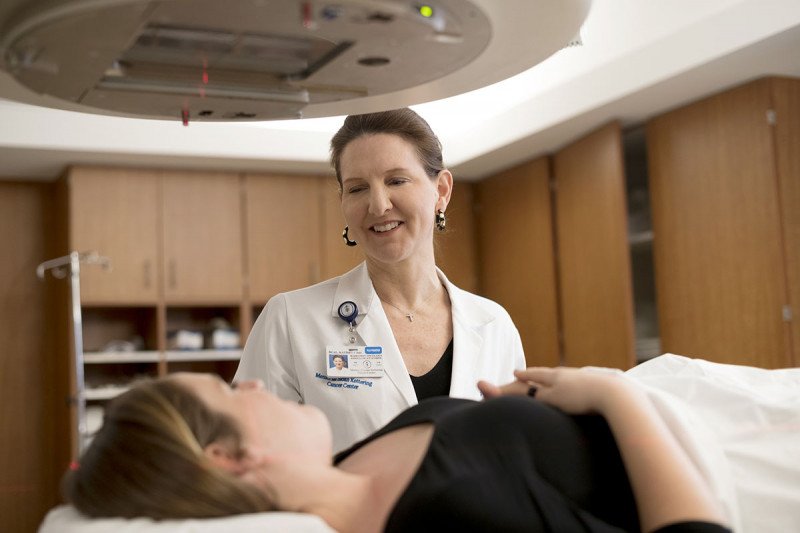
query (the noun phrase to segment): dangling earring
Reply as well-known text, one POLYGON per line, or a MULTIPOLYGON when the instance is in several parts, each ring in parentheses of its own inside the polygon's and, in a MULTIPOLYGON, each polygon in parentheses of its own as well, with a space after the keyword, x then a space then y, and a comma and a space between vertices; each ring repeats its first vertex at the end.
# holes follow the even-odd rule
POLYGON ((342 235, 344 242, 347 246, 352 247, 357 245, 357 242, 349 239, 348 230, 349 232, 349 226, 345 226, 344 231, 343 229, 342 235))
POLYGON ((446 219, 445 214, 442 210, 438 210, 435 219, 435 223, 437 230, 441 232, 445 231, 446 225, 446 219))

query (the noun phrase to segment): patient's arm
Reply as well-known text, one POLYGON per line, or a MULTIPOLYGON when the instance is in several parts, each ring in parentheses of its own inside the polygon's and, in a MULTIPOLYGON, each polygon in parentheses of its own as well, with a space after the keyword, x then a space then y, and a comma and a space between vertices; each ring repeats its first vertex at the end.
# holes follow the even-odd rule
POLYGON ((703 480, 650 403, 644 392, 620 376, 592 371, 566 368, 531 368, 515 373, 518 381, 499 388, 482 382, 478 386, 487 398, 505 394, 526 394, 532 384, 537 387, 536 398, 572 414, 599 413, 607 420, 621 453, 636 499, 642 528, 646 532, 677 521, 700 521, 724 523, 724 519, 703 480))

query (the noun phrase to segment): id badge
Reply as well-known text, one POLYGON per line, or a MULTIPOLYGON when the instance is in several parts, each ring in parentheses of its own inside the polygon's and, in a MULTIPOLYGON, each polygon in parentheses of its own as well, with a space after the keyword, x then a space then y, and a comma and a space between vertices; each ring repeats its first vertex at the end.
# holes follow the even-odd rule
POLYGON ((325 360, 327 377, 362 377, 375 378, 384 376, 382 346, 353 346, 341 347, 327 346, 325 360))

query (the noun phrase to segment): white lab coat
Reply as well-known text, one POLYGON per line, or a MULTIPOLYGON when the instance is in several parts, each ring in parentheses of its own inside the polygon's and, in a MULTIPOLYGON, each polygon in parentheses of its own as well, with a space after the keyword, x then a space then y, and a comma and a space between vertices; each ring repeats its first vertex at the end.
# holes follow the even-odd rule
MULTIPOLYGON (((277 295, 269 300, 250 333, 234 381, 257 378, 262 379, 267 389, 283 398, 314 405, 326 414, 332 427, 334 452, 343 449, 380 428, 402 411, 418 403, 413 386, 386 316, 368 275, 366 264, 362 264, 346 274, 307 288, 277 295), (326 346, 351 346, 349 327, 338 315, 338 306, 345 301, 355 301, 359 312, 355 332, 356 344, 383 347, 385 374, 379 378, 329 379, 326 346)), ((450 283, 442 272, 437 272, 449 295, 452 307, 454 347, 450 396, 462 398, 481 399, 476 384, 481 378, 494 383, 504 383, 513 380, 513 370, 524 367, 525 361, 519 334, 507 312, 497 303, 462 290, 450 283)))

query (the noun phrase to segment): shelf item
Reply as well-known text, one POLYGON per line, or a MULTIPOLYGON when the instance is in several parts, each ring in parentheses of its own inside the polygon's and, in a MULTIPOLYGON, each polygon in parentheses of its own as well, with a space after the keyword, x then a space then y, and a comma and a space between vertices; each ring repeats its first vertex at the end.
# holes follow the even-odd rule
POLYGON ((158 345, 157 306, 91 306, 83 305, 83 324, 84 348, 87 353, 125 353, 133 351, 153 351, 158 349, 158 345), (136 350, 123 350, 125 346, 136 348, 136 350))
POLYGON ((184 329, 178 329, 168 333, 167 344, 168 349, 175 350, 198 350, 203 348, 203 333, 199 331, 195 331, 184 329))
POLYGON ((238 302, 234 305, 224 306, 169 306, 166 310, 166 328, 169 333, 168 338, 167 349, 177 351, 187 349, 194 350, 237 349, 241 347, 241 309, 238 302))

